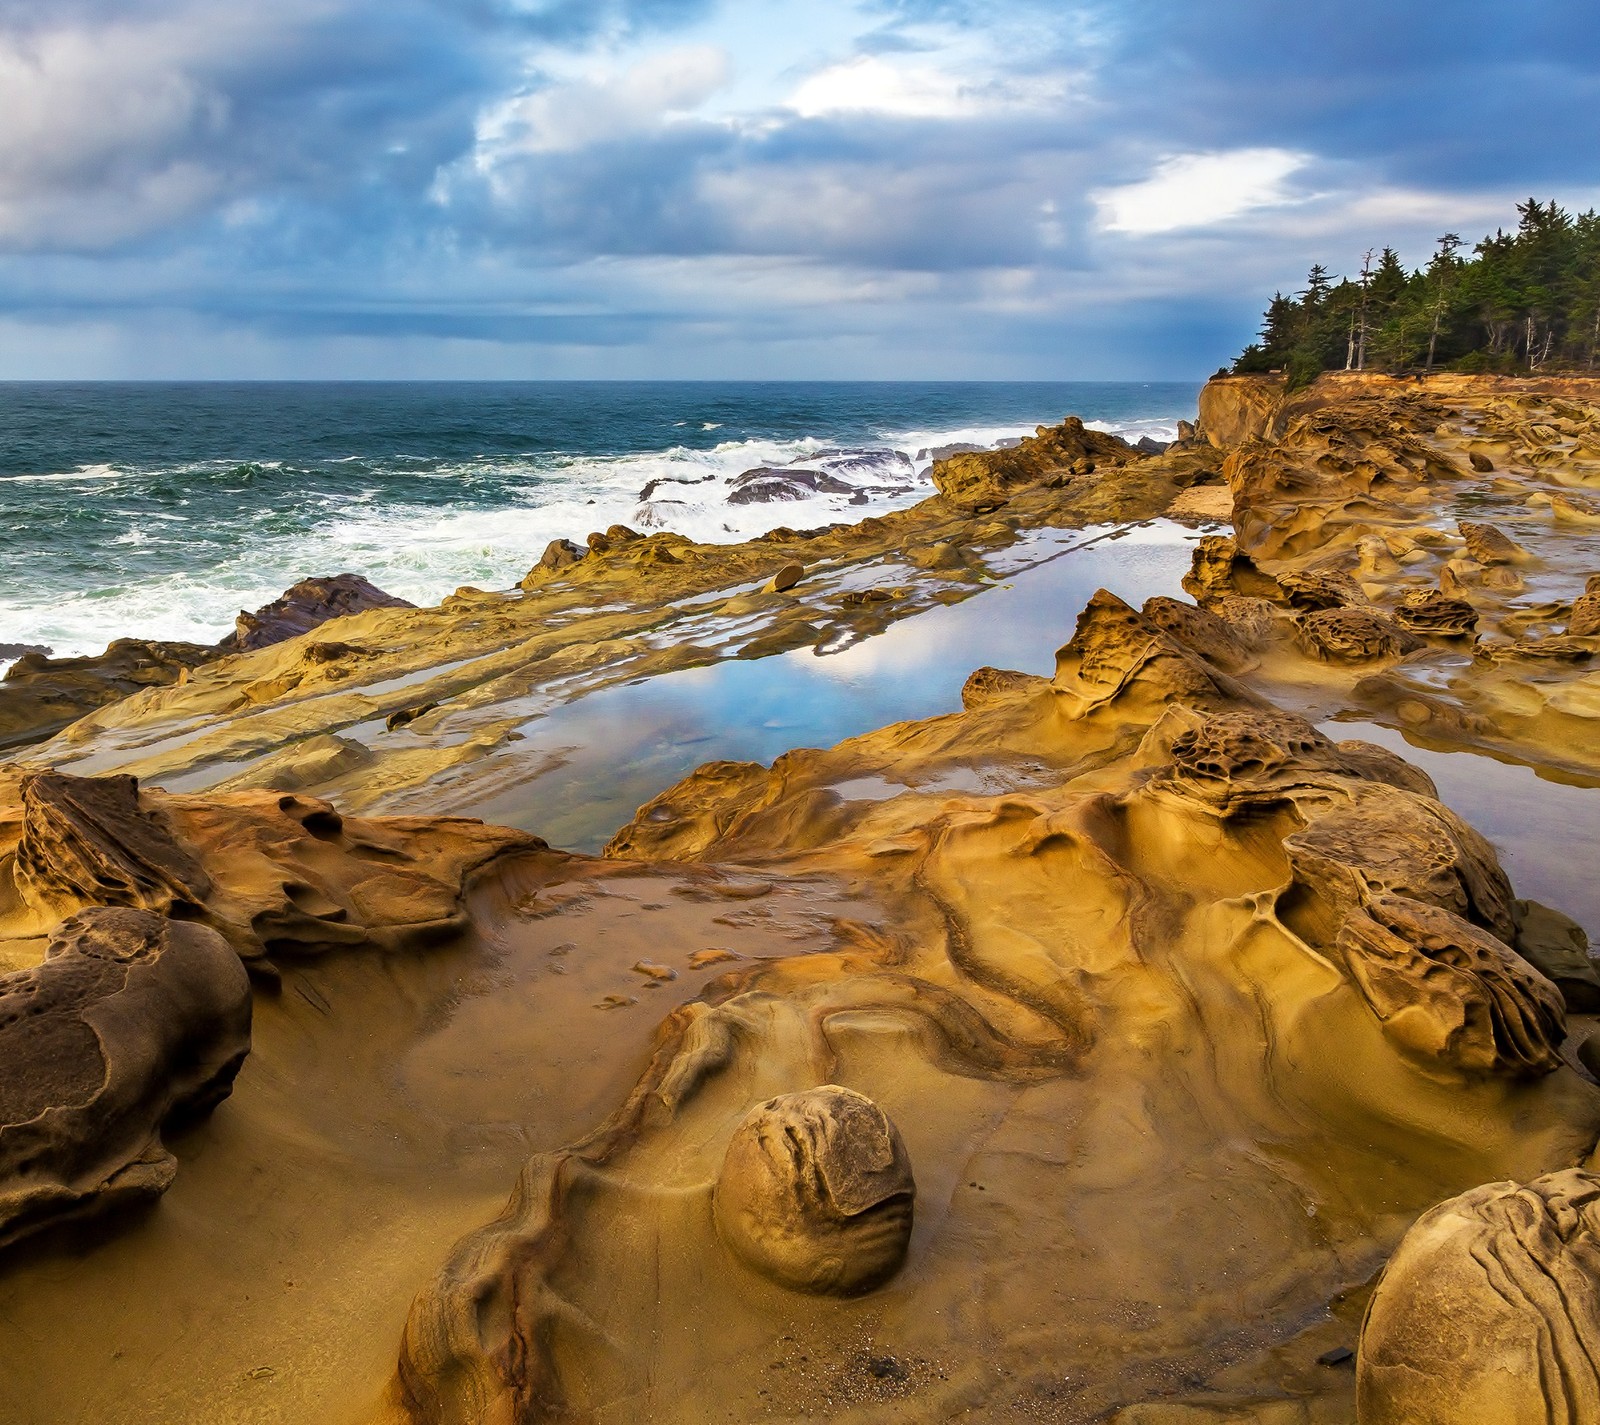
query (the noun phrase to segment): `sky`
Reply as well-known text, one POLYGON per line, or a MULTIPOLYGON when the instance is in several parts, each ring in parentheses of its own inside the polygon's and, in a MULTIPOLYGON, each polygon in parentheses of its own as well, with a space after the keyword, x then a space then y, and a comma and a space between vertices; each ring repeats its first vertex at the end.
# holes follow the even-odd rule
POLYGON ((1580 210, 1600 203, 1600 6, 1593 0, 1116 0, 158 0, 0 0, 0 379, 180 378, 1201 379, 1248 341, 1274 288, 1293 289, 1313 261, 1348 273, 1366 248, 1391 243, 1415 266, 1445 230, 1473 239, 1515 221, 1514 203, 1534 195, 1580 210))

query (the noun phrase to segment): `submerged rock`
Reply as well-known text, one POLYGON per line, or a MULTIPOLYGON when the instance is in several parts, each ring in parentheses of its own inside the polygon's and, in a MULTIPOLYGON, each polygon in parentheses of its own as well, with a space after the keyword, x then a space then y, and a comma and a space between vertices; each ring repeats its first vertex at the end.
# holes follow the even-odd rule
POLYGON ((824 472, 790 467, 757 467, 732 478, 728 503, 738 505, 803 500, 817 494, 856 494, 857 487, 824 472))

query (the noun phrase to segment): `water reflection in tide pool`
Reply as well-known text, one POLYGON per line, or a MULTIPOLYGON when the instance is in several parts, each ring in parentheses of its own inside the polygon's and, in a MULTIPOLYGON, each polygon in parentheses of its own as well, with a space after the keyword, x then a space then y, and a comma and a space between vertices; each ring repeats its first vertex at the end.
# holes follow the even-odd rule
POLYGON ((746 760, 767 763, 794 747, 823 747, 897 721, 960 710, 960 687, 973 669, 986 664, 1049 674, 1056 649, 1071 635, 1078 613, 1095 590, 1104 586, 1136 606, 1155 594, 1179 594, 1195 533, 1159 522, 1021 571, 970 599, 908 618, 845 650, 821 657, 810 648, 757 660, 732 659, 707 667, 675 672, 588 695, 527 724, 520 754, 559 753, 562 765, 471 809, 471 814, 534 831, 556 845, 594 852, 645 802, 709 760, 746 760))
POLYGON ((1442 751, 1415 743, 1399 731, 1372 723, 1339 721, 1323 724, 1322 731, 1336 739, 1359 739, 1388 747, 1428 773, 1439 790, 1441 800, 1491 841, 1519 897, 1537 900, 1569 915, 1584 927, 1592 944, 1600 944, 1600 879, 1591 870, 1596 847, 1600 845, 1600 785, 1546 779, 1530 766, 1466 750, 1442 751))

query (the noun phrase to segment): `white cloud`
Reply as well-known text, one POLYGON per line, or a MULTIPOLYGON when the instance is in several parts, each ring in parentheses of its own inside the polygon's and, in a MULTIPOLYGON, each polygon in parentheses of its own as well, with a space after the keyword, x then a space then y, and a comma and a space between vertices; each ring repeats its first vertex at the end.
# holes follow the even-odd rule
POLYGON ((1300 200, 1284 182, 1311 161, 1311 155, 1278 148, 1253 148, 1222 152, 1181 154, 1161 160, 1148 178, 1132 184, 1103 189, 1090 195, 1098 209, 1100 226, 1108 231, 1142 235, 1208 227, 1259 209, 1284 206, 1300 200))
POLYGON ((194 47, 176 25, 160 23, 48 30, 27 35, 0 35, 0 238, 30 240, 53 232, 93 247, 193 210, 215 189, 212 179, 181 152, 191 136, 215 131, 226 120, 226 101, 185 69, 194 47))
POLYGON ((1045 107, 1064 98, 1067 83, 1059 76, 1007 78, 993 73, 977 85, 940 66, 892 63, 875 56, 860 56, 815 72, 786 101, 784 106, 805 119, 837 114, 872 113, 911 118, 965 117, 996 110, 1045 107))
POLYGON ((513 98, 491 108, 478 125, 478 167, 489 168, 504 154, 573 152, 599 143, 650 133, 666 123, 689 116, 729 81, 731 66, 727 51, 711 45, 680 47, 645 56, 625 69, 596 72, 513 98))
POLYGON ((788 100, 787 107, 806 118, 844 112, 874 112, 911 117, 942 117, 970 112, 973 102, 947 75, 934 68, 902 68, 866 55, 825 69, 809 77, 788 100))

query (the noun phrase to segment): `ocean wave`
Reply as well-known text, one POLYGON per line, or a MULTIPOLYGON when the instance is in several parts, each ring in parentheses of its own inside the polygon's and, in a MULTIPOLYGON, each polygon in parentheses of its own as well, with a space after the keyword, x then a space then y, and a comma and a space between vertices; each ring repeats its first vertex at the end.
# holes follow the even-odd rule
POLYGON ((0 476, 0 483, 25 484, 47 484, 81 482, 98 482, 116 478, 129 473, 109 464, 85 465, 71 471, 36 474, 26 473, 0 476))
MULTIPOLYGON (((273 474, 269 489, 238 489, 238 463, 192 462, 141 473, 95 467, 126 478, 97 510, 104 530, 86 556, 95 559, 92 588, 11 579, 0 599, 0 639, 50 645, 61 655, 97 652, 118 636, 210 642, 230 631, 236 610, 259 607, 305 576, 353 571, 396 594, 430 606, 459 586, 511 587, 555 537, 577 539, 615 523, 676 532, 710 544, 746 540, 780 525, 807 527, 853 520, 903 507, 930 495, 932 459, 950 446, 989 448, 1033 434, 1033 425, 998 424, 890 431, 856 440, 740 438, 699 449, 686 445, 623 454, 556 452, 434 461, 419 471, 416 458, 330 457, 316 466, 261 460, 253 468, 273 474), (197 503, 188 513, 174 513, 192 495, 197 503)), ((1093 428, 1169 441, 1176 435, 1176 418, 1089 421, 1093 428)), ((56 482, 103 478, 80 470, 66 475, 16 478, 56 482)))

